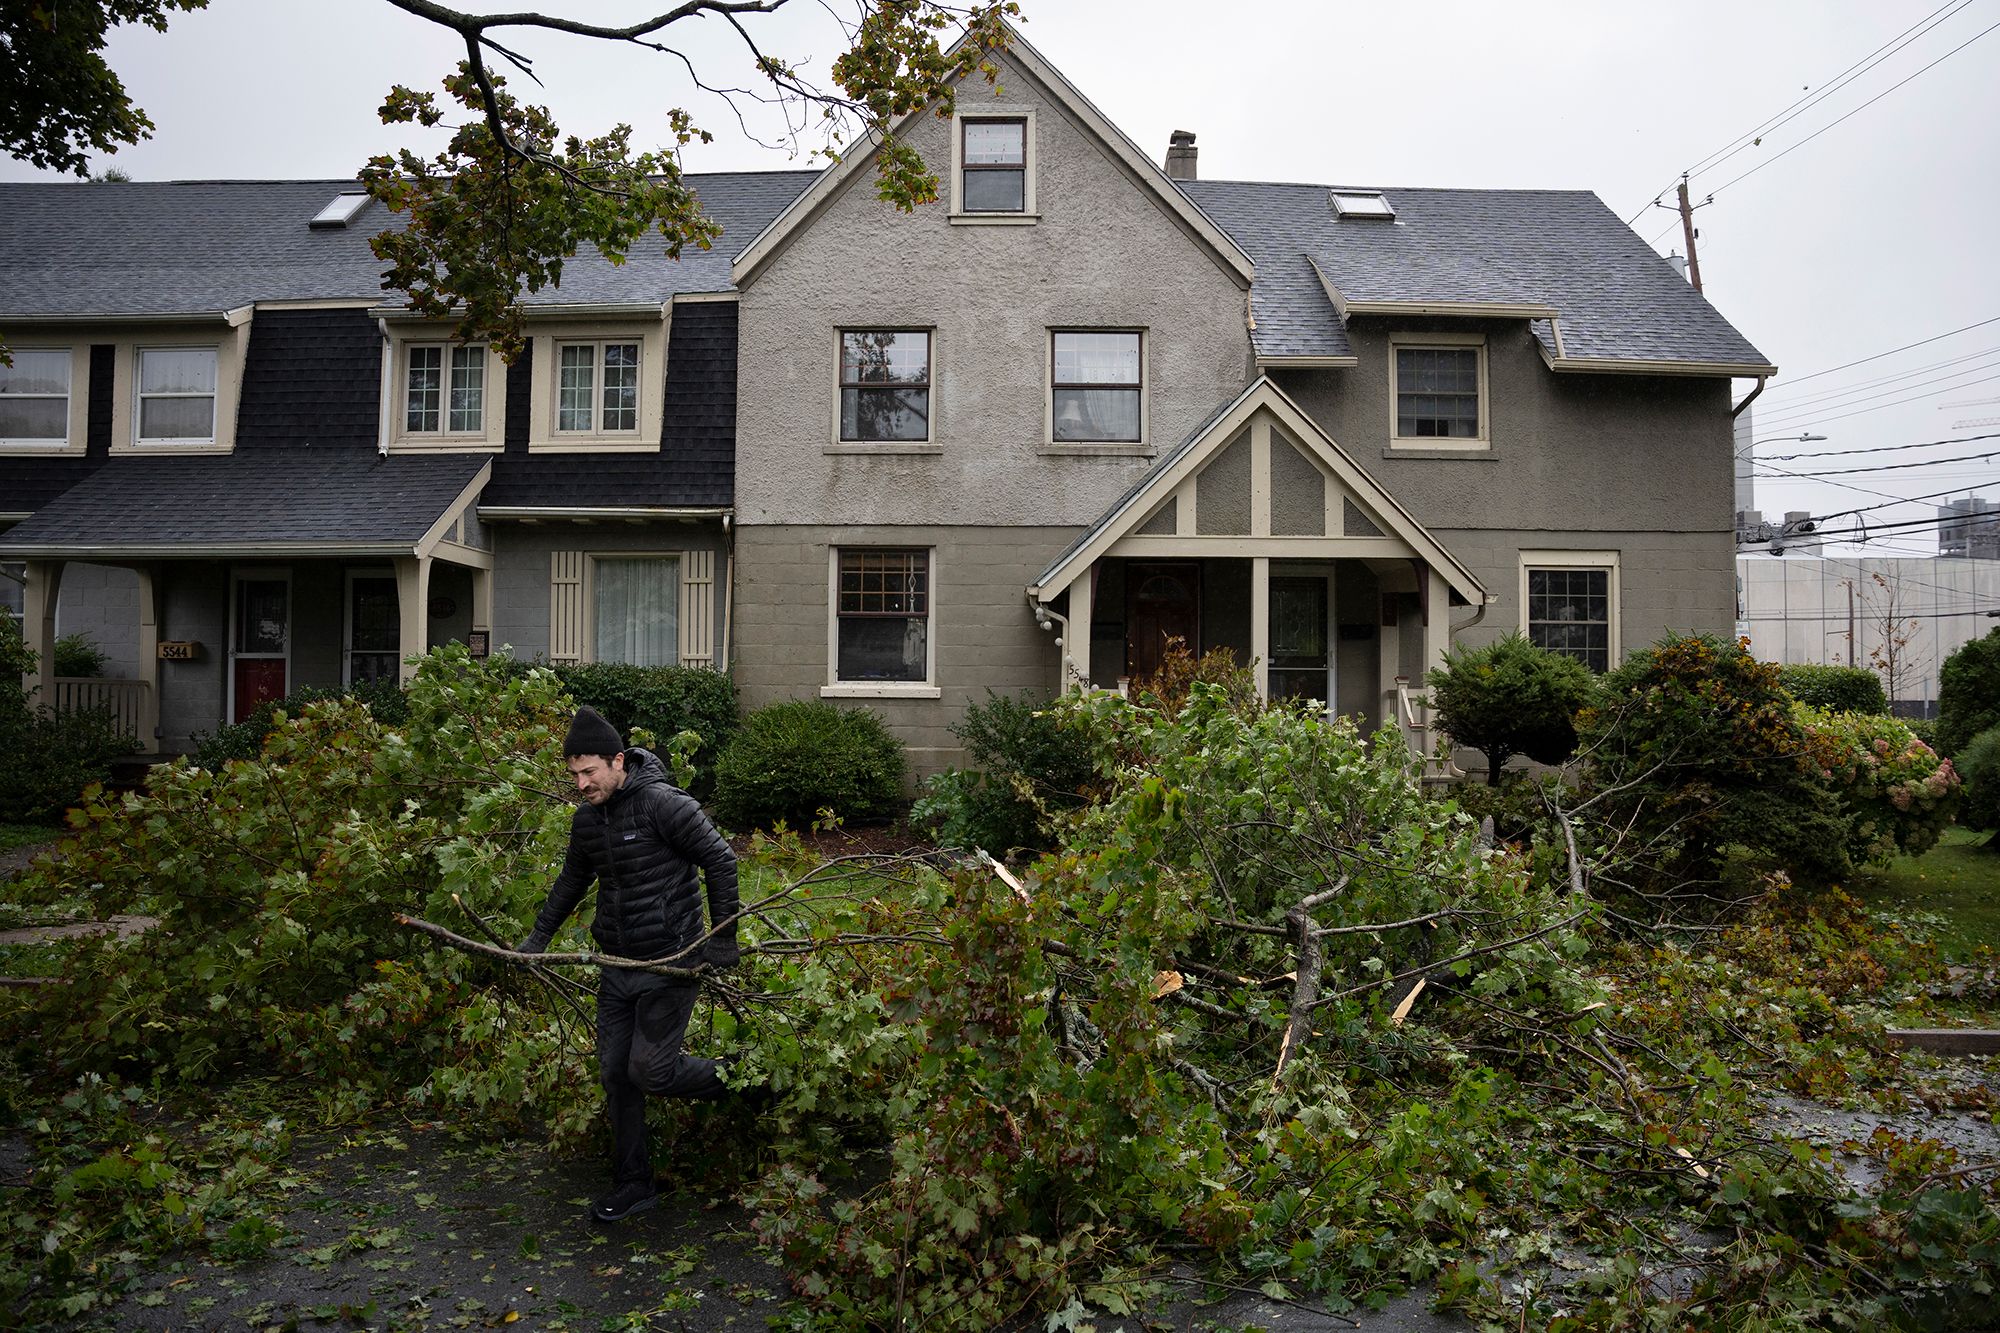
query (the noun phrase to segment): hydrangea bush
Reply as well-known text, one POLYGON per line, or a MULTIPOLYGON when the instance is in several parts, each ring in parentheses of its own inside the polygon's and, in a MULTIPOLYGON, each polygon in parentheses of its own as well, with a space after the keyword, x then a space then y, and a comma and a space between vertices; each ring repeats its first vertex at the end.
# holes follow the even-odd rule
POLYGON ((1940 755, 1895 718, 1856 712, 1829 712, 1801 707, 1798 715, 1807 735, 1807 752, 1820 777, 1830 785, 1850 820, 1848 852, 1854 864, 1885 863, 1898 854, 1919 855, 1934 846, 1957 812, 1961 782, 1950 760, 1940 755))

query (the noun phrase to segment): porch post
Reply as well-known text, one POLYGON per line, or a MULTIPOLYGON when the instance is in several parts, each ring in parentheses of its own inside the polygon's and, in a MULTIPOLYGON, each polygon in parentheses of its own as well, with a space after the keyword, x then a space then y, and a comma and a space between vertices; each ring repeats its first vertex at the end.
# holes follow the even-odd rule
POLYGON ((1433 568, 1424 569, 1424 651, 1422 667, 1417 680, 1413 681, 1413 687, 1422 688, 1429 671, 1443 666, 1445 656, 1449 648, 1449 587, 1443 576, 1433 568))
POLYGON ((399 683, 406 685, 415 673, 407 659, 426 651, 428 591, 431 563, 430 556, 397 557, 394 562, 397 582, 400 630, 399 635, 399 683))
POLYGON ((1254 556, 1252 562, 1250 633, 1256 693, 1260 699, 1268 699, 1270 683, 1269 665, 1270 561, 1269 556, 1254 556))
POLYGON ((1081 689, 1089 688, 1091 680, 1091 631, 1095 569, 1094 565, 1070 585, 1068 622, 1059 658, 1059 691, 1065 692, 1074 686, 1081 689))
POLYGON ((471 628, 474 632, 485 631, 488 635, 489 653, 494 646, 491 642, 491 628, 493 605, 494 572, 492 567, 476 567, 471 568, 472 582, 472 619, 471 628))
POLYGON ((137 725, 142 751, 150 753, 158 750, 158 734, 161 709, 160 690, 159 638, 156 571, 154 566, 143 565, 133 568, 137 579, 139 676, 145 687, 139 705, 137 725))
POLYGON ((54 651, 56 614, 64 561, 27 561, 22 626, 26 646, 37 655, 35 666, 24 677, 23 687, 36 692, 30 699, 31 706, 54 708, 54 651))

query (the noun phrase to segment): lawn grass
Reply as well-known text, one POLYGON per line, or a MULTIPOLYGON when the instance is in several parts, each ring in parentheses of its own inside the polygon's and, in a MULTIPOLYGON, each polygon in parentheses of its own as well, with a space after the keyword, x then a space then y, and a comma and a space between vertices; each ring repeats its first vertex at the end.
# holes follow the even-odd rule
POLYGON ((63 829, 57 825, 29 824, 0 822, 0 853, 19 847, 52 841, 63 834, 63 829))
POLYGON ((2000 850, 1983 847, 1991 834, 1957 827, 1947 830, 1937 846, 1923 856, 1899 858, 1886 868, 1872 869, 1857 876, 1851 888, 1871 909, 1906 922, 1932 936, 1945 956, 1955 962, 1970 962, 1978 948, 2000 949, 2000 850))

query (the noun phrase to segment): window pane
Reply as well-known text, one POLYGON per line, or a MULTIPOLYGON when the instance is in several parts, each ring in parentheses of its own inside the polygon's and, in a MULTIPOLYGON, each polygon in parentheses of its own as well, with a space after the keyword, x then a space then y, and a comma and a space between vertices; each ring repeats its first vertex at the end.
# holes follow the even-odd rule
POLYGON ((67 439, 68 398, 52 398, 0 397, 0 439, 61 441, 67 439))
POLYGON ((864 331, 842 333, 842 384, 925 384, 929 382, 928 365, 929 336, 927 332, 864 331))
POLYGON ((668 557, 600 558, 592 561, 595 610, 594 660, 647 666, 677 665, 679 580, 677 558, 668 557))
POLYGON ((434 432, 440 428, 442 369, 442 349, 437 347, 416 347, 409 350, 406 429, 411 432, 434 432))
POLYGON ((1540 647, 1576 657, 1598 672, 1610 668, 1609 611, 1609 571, 1601 569, 1532 569, 1528 571, 1528 638, 1540 647))
POLYGON ((66 395, 69 391, 71 356, 67 350, 16 350, 13 354, 14 366, 0 366, 0 395, 66 395))
POLYGON ((588 345, 567 345, 560 349, 558 429, 566 431, 589 431, 593 422, 596 348, 588 345))
POLYGON ((483 428, 483 392, 485 351, 483 347, 453 348, 449 430, 456 432, 477 432, 483 428))
POLYGON ((633 343, 606 344, 604 351, 604 380, 602 429, 607 432, 637 430, 636 414, 639 359, 639 346, 633 343))
POLYGON ((1024 165, 1025 121, 972 121, 964 121, 964 162, 969 165, 1024 165))
POLYGON ((283 580, 245 580, 238 584, 238 616, 236 652, 252 654, 281 654, 286 651, 288 623, 288 588, 283 580))
POLYGON ((928 436, 928 389, 843 389, 841 436, 842 440, 901 442, 926 440, 928 436))
POLYGON ((1054 336, 1054 375, 1056 384, 1104 384, 1137 385, 1140 381, 1140 335, 1136 332, 1056 332, 1054 336))
POLYGON ((394 652, 400 647, 400 622, 397 586, 394 578, 356 578, 352 583, 351 648, 358 652, 394 652))
POLYGON ((963 209, 972 212, 1020 212, 1025 210, 1025 172, 1020 169, 968 169, 963 174, 963 209))
POLYGON ((140 352, 140 390, 141 394, 160 393, 212 394, 216 387, 216 351, 212 348, 190 348, 186 349, 147 349, 140 352))
POLYGON ((1397 435, 1416 438, 1477 438, 1479 434, 1478 353, 1477 348, 1406 348, 1397 350, 1397 435))
POLYGON ((915 616, 902 618, 882 617, 841 618, 839 629, 837 678, 842 681, 920 682, 926 679, 927 621, 915 616))
POLYGON ((147 440, 204 440, 212 438, 213 402, 212 398, 142 398, 140 410, 140 438, 147 440))
POLYGON ((1090 389, 1057 387, 1053 391, 1054 417, 1053 438, 1058 441, 1137 442, 1140 438, 1140 410, 1139 391, 1135 389, 1090 389))

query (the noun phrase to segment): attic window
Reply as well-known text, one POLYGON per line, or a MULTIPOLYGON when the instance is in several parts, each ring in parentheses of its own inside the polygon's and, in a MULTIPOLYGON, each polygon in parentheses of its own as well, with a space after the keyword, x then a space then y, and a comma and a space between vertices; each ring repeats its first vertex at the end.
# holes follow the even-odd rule
POLYGON ((316 229, 345 228, 368 202, 369 196, 362 192, 338 194, 310 220, 309 227, 316 229))
POLYGON ((1356 218, 1393 220, 1396 212, 1380 191, 1353 191, 1331 190, 1330 195, 1336 214, 1342 218, 1356 218))

